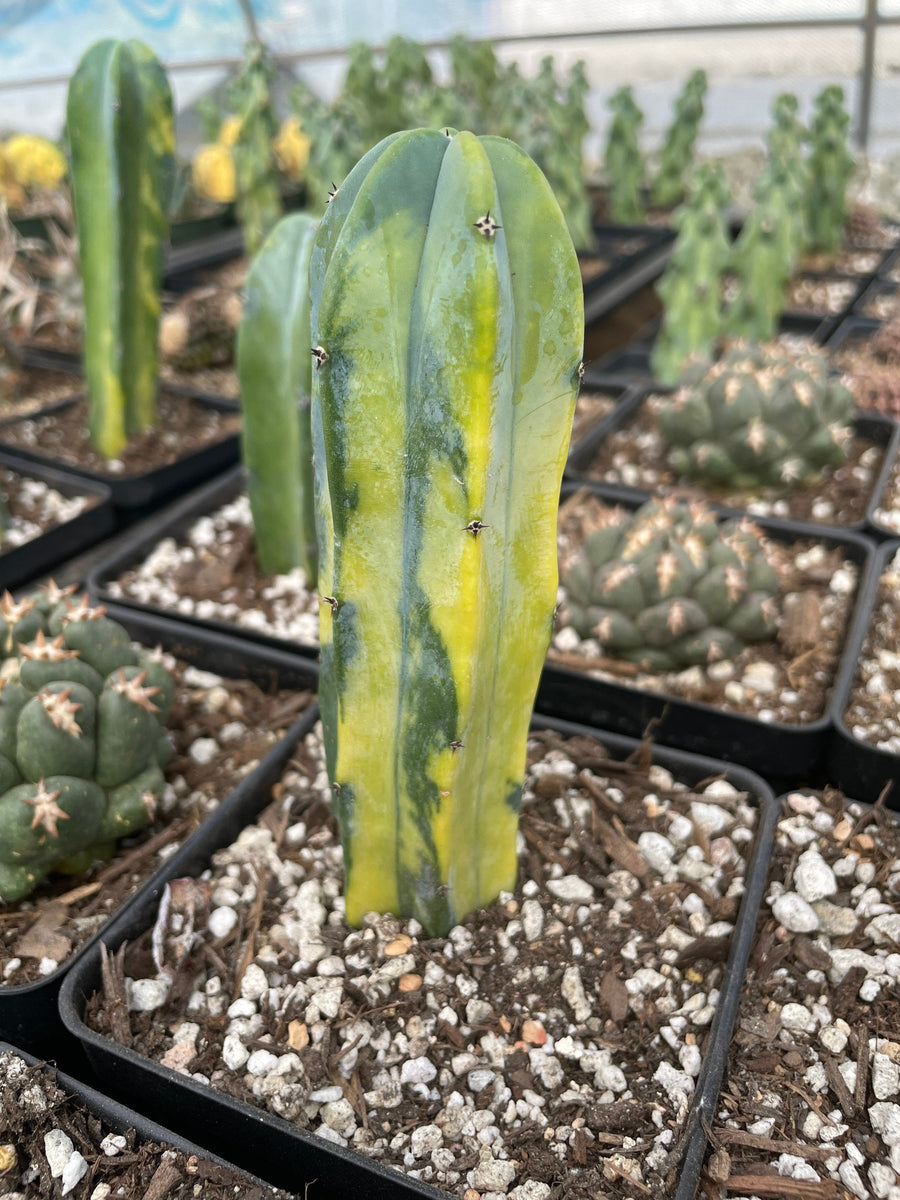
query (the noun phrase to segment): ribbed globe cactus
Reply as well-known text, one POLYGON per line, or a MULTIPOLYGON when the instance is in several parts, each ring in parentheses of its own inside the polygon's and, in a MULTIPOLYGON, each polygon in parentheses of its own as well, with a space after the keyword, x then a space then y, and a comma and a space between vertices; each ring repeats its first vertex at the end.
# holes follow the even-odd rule
POLYGON ((111 855, 118 838, 147 826, 166 785, 161 768, 171 752, 164 726, 175 693, 171 675, 160 662, 137 653, 123 627, 83 599, 75 600, 51 586, 16 603, 8 592, 0 604, 0 653, 3 659, 0 695, 0 902, 12 902, 30 893, 50 872, 76 873, 111 855))
POLYGON ((792 354, 774 344, 759 345, 736 342, 716 362, 698 358, 684 373, 681 386, 657 412, 658 429, 671 445, 670 462, 679 475, 737 489, 759 487, 788 487, 813 481, 827 465, 840 463, 846 455, 851 432, 849 424, 854 406, 853 395, 843 383, 830 375, 827 355, 811 349, 801 354, 792 354))
POLYGON ((607 654, 633 662, 649 670, 672 670, 734 658, 746 645, 771 638, 777 630, 778 576, 767 558, 757 530, 747 520, 719 523, 711 510, 703 504, 669 498, 649 501, 632 514, 619 508, 609 510, 602 525, 586 537, 581 553, 562 580, 567 599, 562 610, 563 621, 585 639, 596 639, 607 654))

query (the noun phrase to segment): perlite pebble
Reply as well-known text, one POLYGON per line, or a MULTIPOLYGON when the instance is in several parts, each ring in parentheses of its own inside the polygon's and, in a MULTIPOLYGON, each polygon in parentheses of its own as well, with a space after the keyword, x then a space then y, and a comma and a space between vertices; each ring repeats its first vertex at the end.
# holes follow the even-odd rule
POLYGON ((794 889, 800 897, 811 904, 835 894, 838 888, 834 873, 816 849, 811 848, 800 854, 793 876, 794 889))
POLYGON ((791 932, 805 933, 814 931, 818 929, 818 917, 808 902, 794 892, 787 892, 776 898, 772 905, 773 914, 778 922, 791 932))
POLYGON ((491 1191, 506 1193, 516 1175, 516 1167, 511 1161, 492 1158, 480 1164, 468 1175, 471 1186, 483 1193, 491 1191))
POLYGON ((437 1076, 437 1068, 425 1055, 407 1060, 402 1064, 400 1078, 402 1084, 419 1084, 431 1082, 437 1076))
POLYGON ((549 880, 546 885, 549 892, 557 898, 566 901, 576 903, 589 903, 594 897, 594 889, 592 885, 578 876, 572 875, 567 875, 555 880, 549 880))

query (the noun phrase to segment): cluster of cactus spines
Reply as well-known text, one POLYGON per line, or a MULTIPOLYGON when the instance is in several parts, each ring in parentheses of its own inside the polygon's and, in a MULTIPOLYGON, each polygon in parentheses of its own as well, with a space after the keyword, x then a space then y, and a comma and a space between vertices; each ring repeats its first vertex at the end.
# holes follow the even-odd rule
POLYGON ((680 202, 685 196, 692 171, 694 150, 704 111, 704 102, 708 84, 705 70, 696 70, 688 78, 681 93, 676 100, 674 117, 661 152, 660 166, 652 188, 651 199, 655 205, 668 208, 680 202))
POLYGON ((559 489, 578 384, 583 332, 583 291, 573 243, 547 181, 521 149, 504 139, 420 128, 387 138, 362 159, 338 191, 318 228, 311 263, 313 370, 312 419, 320 564, 321 706, 327 765, 343 836, 347 919, 357 923, 369 909, 416 917, 430 933, 443 933, 473 907, 490 901, 516 879, 515 841, 530 713, 552 626, 557 576, 555 531, 559 489))
POLYGON ((244 311, 237 338, 237 360, 243 416, 242 450, 259 564, 265 573, 286 573, 301 566, 311 589, 316 587, 316 543, 309 400, 312 369, 308 275, 316 222, 307 214, 298 213, 283 217, 263 244, 251 267, 246 282, 244 311))
POLYGON ((51 872, 76 873, 111 855, 118 838, 149 825, 165 786, 162 769, 172 751, 164 728, 175 696, 171 673, 154 657, 135 651, 123 627, 87 602, 51 585, 17 602, 7 593, 0 603, 0 655, 3 659, 0 692, 0 902, 13 902, 27 895, 51 872))
POLYGON ((637 224, 643 219, 644 209, 641 194, 645 173, 645 162, 640 148, 639 135, 644 115, 636 103, 631 86, 622 86, 611 97, 608 106, 613 115, 609 129, 605 154, 605 163, 609 193, 608 209, 612 220, 625 224, 637 224))
POLYGON ((229 91, 230 104, 240 123, 232 149, 235 172, 235 204, 247 254, 252 257, 282 214, 279 176, 273 146, 278 130, 278 122, 271 99, 271 86, 276 73, 270 56, 263 42, 253 40, 248 43, 240 70, 229 91))
POLYGON ((670 260, 657 287, 663 306, 662 324, 653 348, 651 362, 655 378, 664 383, 677 383, 683 364, 692 354, 709 352, 722 333, 724 317, 721 280, 731 256, 731 241, 725 213, 729 195, 720 166, 705 163, 696 173, 688 199, 672 216, 677 235, 670 260))
POLYGON ((120 454, 131 436, 155 424, 158 365, 157 337, 164 247, 168 234, 168 210, 174 175, 174 126, 171 93, 165 71, 150 49, 138 41, 119 42, 109 38, 88 48, 68 86, 67 123, 71 148, 71 179, 78 232, 84 306, 84 365, 89 403, 89 434, 94 445, 108 459, 120 454))
POLYGON ((811 148, 809 158, 810 177, 807 207, 812 248, 832 253, 840 247, 848 211, 847 187, 854 168, 854 161, 848 145, 849 115, 845 106, 843 89, 837 85, 828 85, 816 98, 810 130, 811 148))
POLYGON ((684 373, 681 386, 657 412, 657 424, 662 435, 671 445, 670 462, 681 477, 700 478, 730 489, 765 487, 788 488, 817 479, 824 467, 841 462, 847 453, 854 399, 847 387, 830 373, 826 353, 810 349, 795 355, 774 344, 763 345, 735 342, 715 362, 698 358, 684 373))
POLYGON ((773 637, 777 629, 778 577, 765 552, 758 530, 745 519, 720 523, 706 504, 669 498, 649 501, 635 512, 611 508, 600 526, 587 536, 580 553, 562 581, 566 596, 561 617, 584 639, 595 639, 607 655, 633 662, 648 670, 675 670, 694 665, 704 666, 736 656, 746 645, 773 637))

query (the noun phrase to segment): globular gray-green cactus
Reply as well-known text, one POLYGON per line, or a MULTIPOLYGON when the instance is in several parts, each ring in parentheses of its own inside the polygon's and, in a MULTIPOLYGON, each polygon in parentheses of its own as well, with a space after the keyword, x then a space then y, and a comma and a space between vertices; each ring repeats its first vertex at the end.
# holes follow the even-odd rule
POLYGON ((709 352, 722 333, 724 320, 722 278, 731 256, 731 241, 726 218, 728 194, 721 168, 711 163, 703 166, 696 173, 688 200, 673 215, 673 224, 678 232, 672 255, 657 288, 663 307, 662 325, 653 347, 651 363, 655 378, 664 383, 677 383, 684 361, 693 354, 709 352))
POLYGON ((165 787, 162 769, 171 751, 164 726, 175 694, 172 676, 160 662, 135 650, 124 628, 82 598, 76 600, 52 586, 17 602, 7 593, 0 603, 0 810, 0 902, 13 902, 28 894, 51 872, 77 873, 112 854, 117 839, 147 826, 165 787))
POLYGON ((659 171, 654 182, 651 197, 654 204, 663 207, 669 207, 681 201, 686 192, 689 178, 692 171, 694 149, 704 111, 704 103, 707 86, 707 77, 704 70, 696 70, 689 77, 675 104, 675 114, 662 149, 659 171))
POLYGON ((840 247, 848 211, 847 188, 854 164, 848 145, 849 115, 845 107, 843 89, 837 85, 829 85, 817 96, 810 130, 811 148, 809 159, 810 178, 807 207, 812 247, 832 253, 840 247))
POLYGON ((788 487, 816 479, 826 465, 840 462, 847 452, 854 401, 852 395, 839 379, 830 376, 827 355, 812 349, 794 355, 776 344, 758 345, 738 342, 729 347, 716 363, 704 358, 693 362, 683 376, 682 385, 657 413, 658 429, 671 445, 670 461, 678 474, 737 489, 764 486, 788 487))
POLYGON ((765 552, 758 530, 746 520, 720 523, 705 504, 668 498, 649 501, 633 514, 619 508, 608 510, 603 524, 586 537, 582 551, 562 580, 566 598, 561 617, 583 638, 597 640, 606 654, 638 664, 647 670, 671 670, 733 658, 745 645, 771 638, 777 630, 778 577, 765 552))
POLYGON ((640 194, 645 172, 645 164, 639 142, 639 132, 644 115, 635 101, 631 87, 623 86, 614 93, 608 105, 613 115, 609 130, 605 156, 605 163, 609 192, 609 215, 613 221, 629 224, 639 223, 643 218, 644 209, 640 194))

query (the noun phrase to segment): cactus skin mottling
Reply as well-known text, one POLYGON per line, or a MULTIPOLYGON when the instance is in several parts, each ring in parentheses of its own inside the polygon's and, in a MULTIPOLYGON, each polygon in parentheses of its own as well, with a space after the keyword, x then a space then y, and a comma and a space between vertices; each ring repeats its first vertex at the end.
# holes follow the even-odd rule
POLYGON ((246 283, 243 315, 237 339, 237 360, 243 416, 242 454, 253 521, 257 558, 264 573, 285 573, 302 566, 310 589, 316 586, 317 560, 310 420, 310 399, 312 368, 309 287, 309 261, 317 223, 307 214, 295 213, 282 219, 266 240, 251 267, 246 283))
POLYGON ((666 671, 733 658, 747 644, 775 636, 778 577, 765 556, 757 531, 749 522, 730 521, 719 524, 707 505, 670 499, 649 501, 632 514, 622 509, 610 509, 602 526, 588 535, 580 553, 562 580, 566 595, 562 619, 583 638, 597 639, 606 654, 636 663, 647 670, 666 671))
POLYGON ((157 337, 161 303, 159 293, 168 228, 167 212, 174 170, 174 125, 171 94, 165 71, 150 49, 138 41, 120 42, 108 38, 88 48, 68 86, 67 118, 72 158, 71 178, 78 235, 85 310, 84 366, 89 402, 89 434, 98 451, 111 460, 122 451, 130 437, 155 423, 158 367, 157 337))
POLYGON ((15 604, 10 597, 0 603, 0 621, 19 629, 36 618, 38 627, 30 640, 15 643, 4 655, 0 693, 0 903, 21 900, 51 872, 83 870, 111 852, 117 838, 147 826, 165 785, 160 765, 165 759, 167 741, 163 722, 171 706, 175 685, 169 672, 154 658, 138 659, 124 628, 81 600, 55 595, 51 603, 39 592, 15 604), (105 679, 66 639, 67 632, 94 662, 111 668, 105 679))
POLYGON ((829 373, 829 361, 825 353, 809 347, 801 354, 790 354, 776 343, 759 345, 734 342, 715 363, 700 357, 684 373, 681 387, 657 413, 658 430, 671 445, 670 461, 678 474, 733 488, 773 487, 786 488, 815 480, 826 465, 841 463, 847 451, 854 400, 848 388, 829 373))
POLYGON ((535 164, 512 142, 450 131, 414 130, 386 138, 360 161, 339 190, 320 224, 311 262, 312 332, 320 366, 313 372, 312 418, 320 558, 321 702, 327 763, 344 840, 347 920, 358 923, 370 909, 412 916, 438 934, 516 881, 515 845, 529 718, 552 625, 557 579, 555 521, 578 380, 583 333, 582 289, 577 261, 559 206, 535 164))

